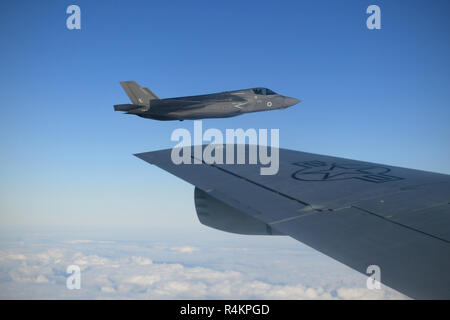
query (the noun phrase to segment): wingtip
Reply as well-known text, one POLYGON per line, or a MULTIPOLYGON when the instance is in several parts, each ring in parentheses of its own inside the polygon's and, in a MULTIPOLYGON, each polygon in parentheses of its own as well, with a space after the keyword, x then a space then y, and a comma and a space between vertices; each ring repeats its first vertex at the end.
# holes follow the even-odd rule
POLYGON ((132 155, 140 159, 143 159, 143 155, 146 153, 136 153, 132 155))
POLYGON ((161 149, 163 150, 149 151, 150 152, 135 153, 132 155, 142 160, 151 164, 161 161, 165 162, 166 161, 170 161, 171 157, 171 150, 173 149, 161 149))
POLYGON ((138 153, 132 154, 136 157, 144 161, 149 163, 153 163, 155 156, 152 154, 155 152, 145 152, 141 153, 138 153))

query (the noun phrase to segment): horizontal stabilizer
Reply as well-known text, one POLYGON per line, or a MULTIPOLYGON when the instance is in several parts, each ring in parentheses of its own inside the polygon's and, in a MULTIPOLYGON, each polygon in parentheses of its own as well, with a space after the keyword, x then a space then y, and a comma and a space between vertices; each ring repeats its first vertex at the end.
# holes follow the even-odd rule
POLYGON ((118 105, 114 105, 114 110, 117 111, 124 111, 124 112, 140 108, 142 108, 142 106, 133 104, 120 104, 118 105))

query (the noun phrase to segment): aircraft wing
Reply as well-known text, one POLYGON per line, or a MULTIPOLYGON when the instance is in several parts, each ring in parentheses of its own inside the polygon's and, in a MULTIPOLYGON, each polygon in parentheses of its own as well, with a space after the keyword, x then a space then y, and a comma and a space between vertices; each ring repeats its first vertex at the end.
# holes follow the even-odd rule
POLYGON ((150 109, 154 112, 159 112, 166 113, 172 111, 176 111, 181 109, 184 110, 188 110, 197 109, 205 107, 205 103, 201 101, 193 99, 189 100, 175 99, 163 99, 161 100, 152 100, 150 103, 150 109))
POLYGON ((283 149, 279 149, 279 172, 275 175, 260 175, 260 165, 249 165, 187 164, 175 165, 171 160, 171 149, 138 154, 136 156, 169 172, 192 184, 218 200, 317 250, 364 274, 370 264, 379 266, 381 273, 381 282, 413 298, 422 299, 450 299, 450 176, 441 174, 283 149))

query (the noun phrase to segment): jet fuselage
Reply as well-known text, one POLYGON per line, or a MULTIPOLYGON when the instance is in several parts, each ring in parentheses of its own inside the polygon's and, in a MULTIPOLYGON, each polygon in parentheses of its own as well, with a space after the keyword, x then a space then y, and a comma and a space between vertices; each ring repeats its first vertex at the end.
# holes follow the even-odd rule
POLYGON ((280 95, 266 88, 256 88, 185 97, 159 99, 148 89, 142 88, 134 82, 121 82, 122 85, 134 104, 120 105, 115 106, 115 111, 124 111, 129 114, 134 114, 140 117, 158 120, 189 120, 209 118, 222 118, 231 117, 246 113, 272 110, 277 109, 283 109, 301 102, 297 99, 280 95))

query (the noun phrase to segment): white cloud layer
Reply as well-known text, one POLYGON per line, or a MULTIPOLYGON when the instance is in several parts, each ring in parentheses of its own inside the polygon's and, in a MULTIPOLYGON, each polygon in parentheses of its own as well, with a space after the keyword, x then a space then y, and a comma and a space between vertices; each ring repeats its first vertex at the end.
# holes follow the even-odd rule
POLYGON ((381 290, 369 290, 364 287, 364 277, 349 276, 349 281, 336 280, 336 274, 330 273, 328 280, 322 278, 301 266, 294 266, 298 262, 308 258, 312 270, 321 268, 321 263, 306 255, 301 259, 291 258, 292 269, 286 269, 284 259, 291 253, 278 257, 274 254, 269 261, 263 253, 250 256, 251 251, 241 247, 234 250, 227 248, 200 248, 188 245, 176 246, 153 246, 115 242, 75 240, 42 245, 10 247, 0 250, 0 299, 19 298, 44 299, 67 298, 106 299, 112 298, 161 299, 206 299, 210 298, 223 299, 403 299, 403 296, 388 288, 381 290), (81 270, 81 290, 69 290, 65 287, 67 266, 77 264, 81 270), (231 258, 238 262, 234 267, 225 263, 231 258), (266 262, 267 268, 256 269, 255 265, 263 266, 266 262), (220 257, 225 253, 230 253, 230 257, 220 257), (221 263, 215 264, 219 259, 223 259, 221 263))

